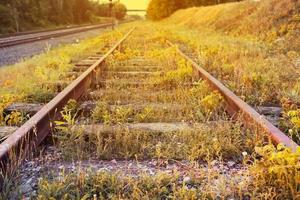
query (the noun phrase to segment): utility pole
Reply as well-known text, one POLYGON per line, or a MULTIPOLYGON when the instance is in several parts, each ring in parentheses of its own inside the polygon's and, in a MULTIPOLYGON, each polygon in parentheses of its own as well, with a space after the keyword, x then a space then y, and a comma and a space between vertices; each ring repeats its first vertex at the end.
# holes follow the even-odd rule
POLYGON ((112 30, 114 30, 114 24, 113 11, 113 4, 112 0, 108 0, 110 1, 109 5, 110 11, 110 15, 112 23, 112 30))

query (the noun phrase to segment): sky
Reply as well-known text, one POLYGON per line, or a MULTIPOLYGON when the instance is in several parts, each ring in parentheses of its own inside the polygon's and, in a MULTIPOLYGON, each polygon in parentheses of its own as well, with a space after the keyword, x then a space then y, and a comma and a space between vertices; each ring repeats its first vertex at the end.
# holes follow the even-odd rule
POLYGON ((120 0, 120 2, 126 5, 128 9, 146 9, 148 4, 148 0, 120 0))
MULTIPOLYGON (((148 1, 150 0, 120 0, 121 3, 125 4, 128 9, 146 9, 148 4, 148 1)), ((108 2, 108 0, 103 0, 99 2, 106 2, 104 1, 108 2)), ((115 1, 117 0, 112 0, 115 1)))
MULTIPOLYGON (((148 2, 151 0, 119 0, 122 3, 126 5, 127 9, 141 9, 146 10, 146 9, 148 5, 148 2)), ((144 16, 145 14, 145 12, 130 12, 127 14, 136 14, 144 16)), ((109 0, 98 0, 99 2, 104 3, 109 2, 109 0)), ((113 0, 113 2, 118 1, 118 0, 113 0)))

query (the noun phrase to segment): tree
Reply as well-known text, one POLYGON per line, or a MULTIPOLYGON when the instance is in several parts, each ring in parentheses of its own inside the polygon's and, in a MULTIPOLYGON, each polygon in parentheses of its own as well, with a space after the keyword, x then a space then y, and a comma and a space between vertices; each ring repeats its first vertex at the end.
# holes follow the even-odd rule
MULTIPOLYGON (((106 17, 110 16, 110 9, 108 4, 99 4, 99 1, 91 0, 0 0, 0 32, 2 33, 23 31, 27 30, 31 30, 38 27, 45 28, 48 26, 58 25, 73 24, 79 24, 91 22, 99 22, 100 18, 98 17, 106 16, 106 17)), ((125 17, 127 10, 123 4, 117 3, 115 6, 115 14, 118 19, 122 19, 125 17)))
POLYGON ((151 0, 148 7, 147 12, 147 17, 153 20, 159 20, 169 16, 174 12, 179 9, 184 8, 188 5, 187 4, 185 0, 151 0))
POLYGON ((177 10, 179 9, 196 6, 201 6, 214 5, 216 4, 230 2, 239 1, 241 0, 151 0, 148 6, 147 11, 147 17, 150 19, 155 20, 159 20, 165 18, 169 16, 177 10))
POLYGON ((13 32, 13 30, 14 30, 12 26, 13 22, 13 21, 10 14, 10 10, 9 8, 2 5, 0 5, 0 22, 1 26, 0 29, 0 33, 5 32, 13 32))
POLYGON ((75 23, 82 23, 86 21, 87 21, 88 17, 87 13, 89 4, 89 0, 75 0, 74 9, 73 7, 73 12, 75 23))
POLYGON ((115 5, 114 3, 113 11, 115 15, 116 18, 120 20, 123 19, 124 19, 125 15, 126 17, 127 9, 125 5, 120 3, 116 3, 115 5))
POLYGON ((19 14, 19 10, 18 10, 20 3, 18 0, 13 0, 8 4, 7 5, 8 9, 9 7, 11 19, 13 20, 15 27, 15 31, 18 32, 20 31, 20 27, 19 18, 20 20, 19 14))

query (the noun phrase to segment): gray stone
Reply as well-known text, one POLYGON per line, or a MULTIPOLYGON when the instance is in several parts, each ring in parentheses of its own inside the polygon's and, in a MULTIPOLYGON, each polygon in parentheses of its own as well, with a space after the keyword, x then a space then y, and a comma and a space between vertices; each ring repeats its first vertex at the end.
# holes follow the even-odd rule
POLYGON ((236 163, 232 161, 230 161, 227 163, 229 167, 233 167, 236 163))
POLYGON ((23 103, 14 103, 4 109, 4 113, 7 114, 9 114, 14 111, 19 112, 25 114, 27 114, 31 116, 38 112, 43 106, 42 104, 23 103))
POLYGON ((279 126, 280 117, 268 115, 264 117, 275 126, 279 126))
POLYGON ((184 183, 188 184, 189 183, 191 182, 191 178, 189 177, 184 177, 183 182, 184 183))
POLYGON ((281 116, 282 110, 282 108, 280 107, 272 107, 260 106, 258 107, 257 108, 259 113, 263 115, 281 116))
POLYGON ((79 110, 84 114, 90 114, 92 110, 93 111, 97 105, 97 102, 93 101, 86 101, 84 102, 80 105, 79 110))
POLYGON ((137 131, 144 131, 156 133, 174 132, 189 131, 206 128, 204 124, 194 124, 193 126, 187 123, 181 122, 176 122, 174 123, 139 123, 133 124, 111 125, 96 124, 90 125, 77 125, 72 128, 72 130, 77 131, 75 130, 82 131, 83 131, 88 134, 91 133, 95 133, 112 132, 123 129, 132 131, 136 130, 137 131))
POLYGON ((111 163, 116 164, 117 164, 117 162, 114 158, 112 161, 111 159, 111 163))
POLYGON ((1 141, 5 140, 8 136, 15 132, 18 128, 19 127, 13 126, 4 126, 0 127, 0 141, 1 141))
POLYGON ((299 58, 295 60, 295 66, 300 68, 300 58, 299 58))
POLYGON ((32 190, 32 188, 30 184, 24 183, 26 184, 23 184, 19 186, 19 191, 20 189, 21 193, 26 194, 30 193, 32 190))
MULTIPOLYGON (((0 67, 4 65, 12 64, 16 63, 20 61, 24 58, 28 58, 33 56, 34 55, 39 54, 45 51, 47 51, 62 44, 67 44, 74 43, 79 39, 81 40, 86 38, 99 36, 99 34, 102 34, 105 29, 104 28, 100 28, 98 29, 92 30, 75 34, 58 37, 57 38, 44 40, 31 43, 28 43, 11 47, 4 48, 0 49, 0 67)), ((75 48, 76 48, 76 44, 74 44, 75 48)))
MULTIPOLYGON (((137 104, 128 104, 112 105, 108 105, 108 110, 113 111, 121 107, 124 108, 131 108, 133 111, 138 112, 143 110, 146 108, 150 108, 154 110, 163 110, 174 111, 178 111, 183 108, 182 107, 181 105, 177 104, 156 103, 155 103, 141 103, 137 104)), ((97 106, 97 102, 93 101, 86 101, 82 103, 79 108, 81 112, 85 115, 87 115, 91 113, 96 107, 97 106)))

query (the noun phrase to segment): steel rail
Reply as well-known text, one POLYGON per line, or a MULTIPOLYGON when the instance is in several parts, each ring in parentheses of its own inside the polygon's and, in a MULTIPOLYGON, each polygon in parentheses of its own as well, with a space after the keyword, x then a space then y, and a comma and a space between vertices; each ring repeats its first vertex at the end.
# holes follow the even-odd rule
POLYGON ((136 28, 133 28, 121 39, 104 55, 92 65, 53 99, 23 125, 16 131, 11 135, 2 143, 0 145, 0 165, 2 170, 6 168, 13 160, 22 160, 33 150, 40 144, 51 131, 53 127, 52 122, 61 118, 60 112, 62 109, 71 98, 77 100, 85 93, 87 89, 91 87, 93 80, 99 76, 101 67, 107 57, 113 53, 128 37, 134 30, 136 28))
POLYGON ((263 116, 258 113, 258 112, 245 102, 236 95, 230 90, 226 87, 218 80, 201 67, 188 56, 180 50, 178 46, 167 40, 167 44, 171 46, 175 46, 179 54, 192 64, 193 68, 198 71, 199 75, 208 82, 211 87, 219 91, 224 98, 227 103, 226 108, 227 112, 233 116, 241 114, 245 125, 248 127, 253 129, 257 131, 261 131, 271 137, 274 143, 280 144, 279 143, 283 144, 290 149, 295 152, 299 146, 295 142, 276 127, 263 116))
POLYGON ((55 28, 42 29, 38 30, 25 31, 13 33, 4 34, 0 34, 0 39, 6 38, 10 38, 19 36, 23 36, 32 34, 36 34, 41 33, 54 31, 65 30, 71 29, 84 27, 91 26, 100 25, 105 23, 95 23, 97 24, 92 24, 74 25, 67 25, 55 28))
MULTIPOLYGON (((55 33, 46 34, 42 35, 37 35, 30 37, 30 34, 25 35, 27 36, 27 37, 14 40, 14 37, 11 38, 6 41, 0 41, 0 48, 9 47, 27 43, 44 40, 49 39, 55 37, 64 36, 82 32, 96 29, 101 28, 111 27, 112 23, 106 23, 100 25, 79 27, 75 28, 69 28, 57 30, 55 33)), ((40 32, 42 33, 46 33, 47 31, 43 31, 45 32, 40 32)), ((1 40, 4 40, 6 38, 1 38, 1 40)), ((48 31, 50 32, 55 32, 53 31, 48 31)))

